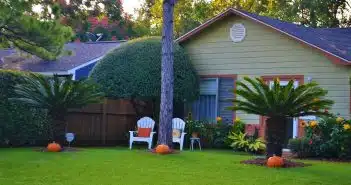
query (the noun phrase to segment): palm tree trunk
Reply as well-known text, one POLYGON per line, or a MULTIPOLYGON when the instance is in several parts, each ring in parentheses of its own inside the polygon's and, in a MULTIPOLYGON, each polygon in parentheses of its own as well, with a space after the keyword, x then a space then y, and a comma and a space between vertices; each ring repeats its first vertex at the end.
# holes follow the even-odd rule
POLYGON ((287 120, 285 117, 271 117, 266 120, 266 134, 267 148, 267 152, 266 157, 268 158, 274 155, 278 156, 282 156, 282 151, 285 138, 286 134, 287 120))
POLYGON ((61 112, 53 110, 54 111, 49 112, 48 114, 49 114, 52 121, 51 130, 50 129, 51 134, 51 138, 54 142, 58 143, 62 146, 63 146, 65 142, 66 124, 66 118, 67 112, 63 111, 61 112))
POLYGON ((64 120, 60 120, 56 119, 54 120, 53 121, 53 141, 56 141, 54 142, 61 144, 59 145, 63 146, 65 142, 66 124, 66 121, 64 120))
POLYGON ((173 114, 173 91, 174 75, 173 62, 174 58, 173 53, 173 17, 174 7, 176 0, 163 0, 163 23, 162 46, 162 55, 161 78, 161 92, 160 115, 160 119, 158 140, 158 144, 167 144, 168 146, 172 146, 172 124, 171 122, 173 114))

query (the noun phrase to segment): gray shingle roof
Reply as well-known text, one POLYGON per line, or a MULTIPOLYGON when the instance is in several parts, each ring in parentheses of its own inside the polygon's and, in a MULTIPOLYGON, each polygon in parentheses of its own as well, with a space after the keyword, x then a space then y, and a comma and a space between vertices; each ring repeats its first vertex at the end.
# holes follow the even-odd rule
MULTIPOLYGON (((55 61, 47 61, 36 57, 32 57, 24 60, 25 61, 17 62, 12 64, 8 62, 4 66, 5 69, 11 69, 24 71, 41 72, 56 72, 67 71, 81 65, 98 58, 103 56, 113 49, 118 47, 122 43, 116 42, 93 42, 89 43, 69 43, 65 45, 65 50, 71 51, 72 53, 71 55, 67 55, 61 57, 55 61)), ((1 51, 0 54, 1 57, 1 51)))

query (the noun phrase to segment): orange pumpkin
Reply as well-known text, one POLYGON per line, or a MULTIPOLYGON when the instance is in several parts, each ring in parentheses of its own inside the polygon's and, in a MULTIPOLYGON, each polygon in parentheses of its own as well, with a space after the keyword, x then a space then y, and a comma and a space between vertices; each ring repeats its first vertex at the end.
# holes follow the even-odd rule
POLYGON ((274 168, 278 167, 282 167, 284 164, 283 158, 282 157, 274 156, 272 157, 270 157, 267 162, 267 166, 270 167, 274 168))
POLYGON ((50 152, 60 152, 62 148, 61 148, 60 144, 53 142, 54 143, 49 143, 47 147, 47 150, 50 152))
POLYGON ((157 146, 156 149, 156 153, 159 154, 166 154, 170 153, 170 149, 168 145, 162 144, 161 144, 157 146))

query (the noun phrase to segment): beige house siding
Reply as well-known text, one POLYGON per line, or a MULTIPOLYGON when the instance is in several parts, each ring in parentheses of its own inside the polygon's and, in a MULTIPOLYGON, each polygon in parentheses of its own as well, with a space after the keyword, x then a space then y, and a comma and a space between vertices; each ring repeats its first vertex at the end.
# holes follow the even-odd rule
MULTIPOLYGON (((336 102, 332 110, 333 113, 339 113, 343 116, 349 118, 350 104, 350 87, 349 83, 350 67, 335 65, 324 56, 323 53, 302 44, 278 32, 252 21, 236 16, 230 16, 212 25, 182 44, 189 54, 199 74, 204 75, 237 74, 239 80, 244 76, 249 76, 282 75, 304 75, 305 83, 310 76, 313 81, 319 82, 320 86, 329 91, 328 98, 332 99, 336 102), (236 43, 232 42, 229 32, 234 23, 241 23, 245 25, 247 35, 244 41, 240 43, 236 43)), ((239 112, 236 115, 250 124, 259 124, 259 117, 255 115, 249 115, 239 112)))

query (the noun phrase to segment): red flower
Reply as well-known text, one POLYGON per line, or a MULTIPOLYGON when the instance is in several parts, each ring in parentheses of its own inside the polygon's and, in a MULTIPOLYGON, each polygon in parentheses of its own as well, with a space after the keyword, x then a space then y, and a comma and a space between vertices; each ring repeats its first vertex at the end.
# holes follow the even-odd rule
POLYGON ((312 145, 313 143, 313 141, 311 139, 309 142, 309 145, 312 145))

